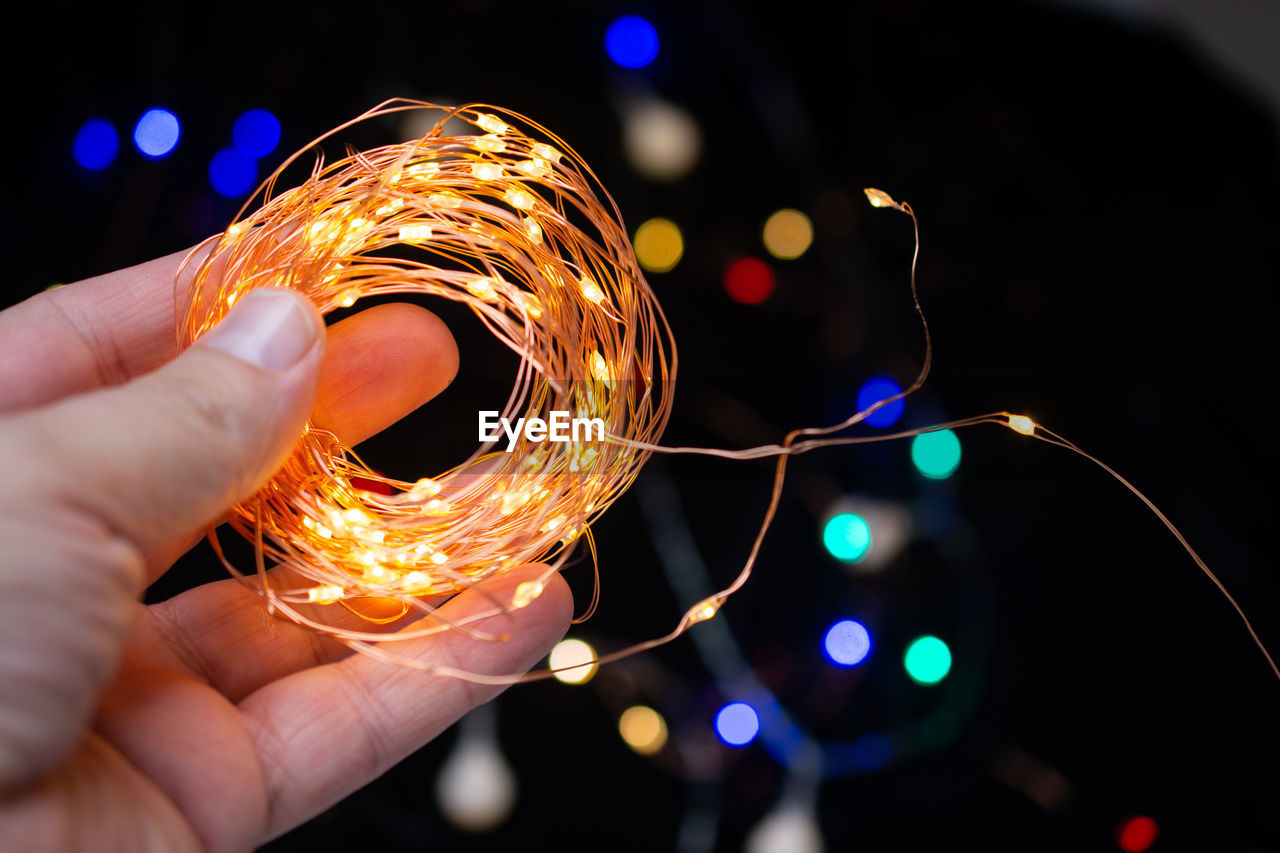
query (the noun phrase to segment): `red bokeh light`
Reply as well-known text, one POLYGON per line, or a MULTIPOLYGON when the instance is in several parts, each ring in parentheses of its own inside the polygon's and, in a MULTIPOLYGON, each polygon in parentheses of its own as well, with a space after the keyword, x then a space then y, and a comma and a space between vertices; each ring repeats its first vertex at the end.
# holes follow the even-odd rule
POLYGON ((1150 848, 1156 839, 1159 829, 1157 822, 1152 818, 1145 816, 1133 816, 1122 822, 1117 832, 1116 840, 1120 848, 1127 853, 1142 853, 1150 848))
POLYGON ((739 303, 753 305, 763 303, 775 290, 775 277, 770 265, 756 258, 744 257, 733 261, 724 271, 723 286, 730 297, 739 303))

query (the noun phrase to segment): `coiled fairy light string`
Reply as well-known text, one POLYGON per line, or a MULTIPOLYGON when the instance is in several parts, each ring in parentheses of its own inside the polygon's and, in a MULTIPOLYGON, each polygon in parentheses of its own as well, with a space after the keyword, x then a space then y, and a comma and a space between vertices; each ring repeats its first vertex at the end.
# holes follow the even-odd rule
POLYGON ((940 429, 992 422, 1077 452, 1104 468, 1156 513, 1236 609, 1279 678, 1280 671, 1236 602, 1168 519, 1139 491, 1103 463, 1024 416, 997 412, 909 431, 858 437, 834 436, 922 387, 930 368, 933 348, 914 280, 920 233, 913 209, 878 190, 866 190, 870 204, 906 212, 917 230, 910 285, 926 343, 920 373, 909 387, 831 427, 795 429, 778 444, 737 451, 657 445, 670 414, 678 358, 671 329, 634 256, 616 205, 582 158, 551 132, 517 113, 486 105, 446 106, 394 98, 323 135, 285 161, 261 187, 262 205, 192 252, 182 267, 197 264, 178 333, 184 347, 218 322, 245 291, 259 287, 290 287, 305 293, 324 314, 378 294, 416 293, 465 303, 497 338, 521 357, 515 383, 500 418, 554 421, 555 413, 574 414, 574 435, 567 441, 539 441, 519 432, 509 453, 477 450, 462 464, 433 477, 404 482, 373 471, 333 434, 309 425, 286 463, 256 495, 229 511, 228 523, 255 544, 257 575, 244 575, 225 556, 213 530, 209 539, 230 573, 256 586, 274 612, 380 659, 442 675, 498 685, 551 675, 550 671, 485 676, 394 652, 389 645, 455 629, 495 642, 506 638, 469 627, 475 622, 528 606, 583 540, 596 557, 589 525, 628 488, 651 453, 695 453, 731 459, 777 458, 770 501, 743 568, 729 586, 690 607, 668 634, 597 658, 602 663, 667 643, 716 612, 749 578, 780 502, 789 456, 823 447, 891 440, 940 429), (326 140, 358 123, 409 110, 437 110, 443 114, 422 138, 317 163, 305 184, 273 195, 282 171, 326 140), (440 598, 465 590, 516 565, 544 563, 542 574, 461 621, 448 621, 435 608, 440 598), (364 619, 365 630, 324 615, 334 603, 364 619), (451 118, 471 124, 473 134, 444 135, 451 118), (376 630, 405 616, 418 617, 408 629, 376 630), (365 487, 378 482, 390 495, 365 487))

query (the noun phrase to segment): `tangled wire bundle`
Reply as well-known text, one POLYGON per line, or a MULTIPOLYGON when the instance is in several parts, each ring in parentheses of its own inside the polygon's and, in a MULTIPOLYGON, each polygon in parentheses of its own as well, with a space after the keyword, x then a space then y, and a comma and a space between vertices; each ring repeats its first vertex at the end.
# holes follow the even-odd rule
MULTIPOLYGON (((416 101, 391 101, 326 134, 287 160, 264 184, 262 206, 217 237, 196 270, 179 334, 183 347, 218 322, 247 289, 285 286, 306 293, 324 314, 374 294, 417 293, 463 302, 522 360, 502 418, 548 418, 555 411, 603 421, 606 434, 643 444, 658 438, 669 416, 676 361, 670 330, 636 260, 616 207, 583 160, 550 132, 514 113, 481 105, 447 108, 416 101), (415 108, 443 111, 429 133, 415 141, 354 153, 326 166, 320 161, 302 186, 272 195, 281 172, 319 143, 359 122, 415 108), (476 127, 474 134, 444 136, 445 123, 457 117, 476 127), (381 253, 392 246, 413 247, 406 258, 381 253)), ((511 452, 486 453, 483 446, 462 464, 437 476, 406 483, 372 471, 331 433, 309 426, 287 463, 256 496, 232 509, 229 523, 258 546, 258 577, 268 604, 289 618, 370 651, 386 639, 406 640, 461 626, 443 622, 429 597, 458 592, 514 565, 546 560, 544 580, 563 566, 580 536, 590 541, 589 524, 628 487, 649 453, 624 443, 600 441, 532 442, 522 433, 511 452), (397 634, 339 628, 297 605, 341 603, 363 616, 362 598, 398 601, 398 614, 365 617, 371 622, 392 622, 414 609, 433 617, 397 634), (267 558, 306 581, 290 588, 275 588, 264 571, 267 558)), ((513 598, 472 619, 525 606, 543 590, 541 580, 518 585, 513 598)))

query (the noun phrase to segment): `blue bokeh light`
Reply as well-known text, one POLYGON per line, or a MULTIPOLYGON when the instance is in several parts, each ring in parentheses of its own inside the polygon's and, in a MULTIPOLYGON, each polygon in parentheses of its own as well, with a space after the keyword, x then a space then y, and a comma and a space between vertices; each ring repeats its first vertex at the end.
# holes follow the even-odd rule
POLYGON ((180 138, 180 124, 175 114, 162 108, 153 108, 144 113, 135 126, 133 134, 135 145, 144 155, 154 158, 164 157, 174 149, 180 138))
POLYGON ((243 196, 253 188, 257 179, 257 163, 234 148, 226 148, 216 152, 209 165, 208 173, 210 181, 216 191, 224 197, 235 198, 243 196))
POLYGON ((871 652, 872 644, 870 635, 865 626, 855 620, 843 620, 834 624, 825 635, 824 648, 830 660, 837 665, 844 667, 853 667, 863 662, 871 652))
POLYGON ((264 109, 253 109, 242 114, 233 125, 233 141, 236 149, 249 158, 258 159, 270 154, 277 146, 281 137, 281 126, 279 120, 270 112, 264 109))
POLYGON ((111 164, 115 159, 119 146, 118 134, 113 125, 108 121, 96 118, 87 120, 80 128, 75 137, 73 144, 73 157, 79 165, 89 170, 100 170, 111 164))
POLYGON ((650 22, 641 17, 628 15, 617 18, 611 23, 605 34, 605 45, 610 58, 621 67, 635 69, 642 68, 653 62, 658 53, 659 47, 657 31, 650 22))
POLYGON ((718 713, 715 720, 716 732, 723 742, 731 746, 744 746, 753 741, 760 729, 759 717, 751 705, 741 702, 726 704, 718 713))
MULTIPOLYGON (((863 411, 881 400, 890 398, 902 392, 901 386, 894 379, 884 376, 876 376, 869 379, 858 392, 856 403, 857 411, 863 411)), ((882 428, 892 426, 902 416, 905 406, 905 400, 898 400, 880 408, 865 419, 864 423, 874 427, 882 428)))

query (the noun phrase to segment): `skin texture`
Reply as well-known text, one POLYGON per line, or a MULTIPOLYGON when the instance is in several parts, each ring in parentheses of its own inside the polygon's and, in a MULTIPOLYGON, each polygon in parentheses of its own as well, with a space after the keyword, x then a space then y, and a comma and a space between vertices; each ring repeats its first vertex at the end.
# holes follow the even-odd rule
MULTIPOLYGON (((303 297, 282 291, 238 305, 221 325, 175 359, 174 280, 181 254, 35 296, 0 314, 0 553, 0 837, 15 850, 245 851, 292 828, 374 778, 500 691, 382 664, 269 615, 257 594, 230 579, 198 587, 161 604, 143 606, 139 594, 235 502, 253 493, 285 457, 308 416, 352 445, 390 425, 446 388, 457 370, 457 347, 441 320, 423 309, 402 303, 371 308, 328 329, 303 297), (263 318, 273 311, 278 327, 263 337, 263 318)), ((474 627, 511 636, 505 643, 484 643, 450 632, 399 646, 399 651, 479 672, 520 672, 535 664, 566 631, 572 608, 567 586, 556 576, 536 602, 499 621, 474 627)), ((481 594, 467 591, 443 605, 451 619, 490 605, 481 594)), ((537 570, 528 566, 492 581, 485 590, 501 599, 537 570)))

